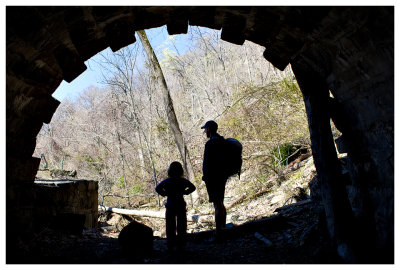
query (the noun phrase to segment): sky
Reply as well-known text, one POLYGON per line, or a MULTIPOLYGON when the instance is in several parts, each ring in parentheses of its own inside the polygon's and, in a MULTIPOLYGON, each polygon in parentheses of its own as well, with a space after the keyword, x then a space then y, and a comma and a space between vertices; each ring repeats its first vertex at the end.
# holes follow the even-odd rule
MULTIPOLYGON (((99 59, 99 54, 97 54, 85 62, 87 69, 70 83, 63 81, 53 94, 53 97, 62 102, 66 98, 74 99, 79 96, 79 94, 90 86, 96 86, 100 88, 105 87, 101 83, 101 72, 99 68, 95 63, 96 59, 99 59)), ((170 37, 165 26, 162 27, 145 30, 151 44, 159 60, 161 60, 162 54, 162 49, 167 47, 174 51, 169 42, 170 37)), ((185 34, 180 34, 178 35, 174 35, 175 43, 179 52, 182 54, 187 50, 189 41, 189 35, 185 34)), ((112 53, 111 49, 107 48, 102 52, 112 53)), ((140 42, 138 37, 136 42, 140 42)))

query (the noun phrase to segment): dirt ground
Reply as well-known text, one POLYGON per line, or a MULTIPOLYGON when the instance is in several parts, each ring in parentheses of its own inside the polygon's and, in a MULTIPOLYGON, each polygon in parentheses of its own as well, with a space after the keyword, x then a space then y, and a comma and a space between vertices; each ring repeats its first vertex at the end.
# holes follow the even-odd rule
POLYGON ((155 237, 153 244, 153 252, 140 257, 135 257, 134 254, 125 257, 118 243, 118 232, 101 228, 86 230, 80 235, 67 235, 48 230, 43 231, 36 235, 36 239, 31 246, 26 248, 25 254, 21 254, 19 263, 60 264, 207 264, 313 264, 342 263, 334 249, 329 243, 327 236, 320 224, 318 208, 311 204, 307 204, 295 207, 291 207, 279 213, 276 217, 261 219, 228 229, 225 240, 220 243, 210 241, 214 231, 206 231, 195 234, 188 234, 186 250, 168 254, 165 238, 155 237))

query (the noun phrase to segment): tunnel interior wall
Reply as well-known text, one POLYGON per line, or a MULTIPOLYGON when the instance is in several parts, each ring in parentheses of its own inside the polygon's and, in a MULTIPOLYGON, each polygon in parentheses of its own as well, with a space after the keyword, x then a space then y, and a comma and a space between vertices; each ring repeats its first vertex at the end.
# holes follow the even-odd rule
POLYGON ((72 7, 6 7, 6 159, 7 229, 12 233, 24 229, 28 231, 32 227, 34 200, 33 183, 40 160, 32 156, 36 143, 36 137, 43 123, 48 123, 60 103, 51 96, 63 79, 70 82, 86 69, 84 61, 109 46, 114 51, 135 42, 134 31, 167 25, 169 34, 187 33, 188 24, 222 30, 221 39, 240 45, 247 39, 266 48, 263 57, 281 70, 291 63, 300 64, 325 80, 339 106, 333 111, 341 116, 341 127, 348 149, 348 166, 352 183, 347 189, 352 208, 356 216, 367 216, 373 219, 380 245, 387 245, 393 243, 394 227, 394 101, 394 7, 229 7, 160 7, 72 7))
POLYGON ((339 15, 332 12, 324 20, 321 25, 325 37, 306 48, 292 62, 302 65, 304 69, 317 74, 324 79, 336 102, 336 107, 331 107, 331 113, 336 115, 336 127, 342 132, 343 141, 348 155, 347 162, 347 168, 350 174, 351 184, 346 187, 350 203, 356 219, 360 218, 361 223, 356 226, 366 226, 362 222, 372 218, 377 235, 377 246, 386 248, 394 246, 394 115, 394 44, 393 36, 394 28, 392 9, 383 9, 375 13, 364 10, 355 13, 348 10, 339 15), (341 17, 341 20, 335 20, 335 24, 327 23, 334 18, 341 17), (386 27, 382 27, 384 17, 386 21, 386 27))

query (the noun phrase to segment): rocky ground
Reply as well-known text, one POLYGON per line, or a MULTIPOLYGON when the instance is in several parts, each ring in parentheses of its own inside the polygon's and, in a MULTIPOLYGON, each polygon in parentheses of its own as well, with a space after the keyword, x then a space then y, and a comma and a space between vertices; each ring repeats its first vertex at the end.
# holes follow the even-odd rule
POLYGON ((29 256, 24 256, 23 263, 72 263, 109 264, 114 263, 125 264, 129 263, 150 264, 218 264, 222 263, 237 264, 287 264, 342 263, 334 249, 329 243, 321 216, 323 212, 320 206, 310 201, 304 201, 278 211, 274 216, 263 218, 232 227, 226 230, 226 238, 222 243, 210 242, 213 231, 205 231, 188 235, 188 241, 185 251, 168 254, 164 238, 155 237, 153 252, 139 257, 129 256, 124 256, 118 244, 118 232, 102 228, 90 230, 85 230, 81 236, 65 235, 49 231, 42 232, 29 256))
POLYGON ((198 212, 205 214, 202 222, 188 223, 188 242, 185 250, 174 253, 168 253, 165 240, 164 225, 164 219, 146 218, 134 219, 145 224, 154 230, 153 252, 138 257, 134 254, 124 255, 118 243, 118 236, 121 229, 129 223, 129 217, 115 214, 106 214, 100 215, 98 228, 83 231, 82 235, 71 235, 47 229, 37 233, 31 244, 19 258, 18 262, 31 263, 76 263, 105 264, 114 263, 125 264, 129 263, 150 264, 217 264, 221 263, 238 264, 287 264, 342 263, 341 259, 337 257, 335 250, 330 243, 324 224, 325 220, 323 208, 317 200, 311 200, 309 184, 315 175, 315 169, 311 157, 302 162, 283 179, 270 179, 268 183, 274 186, 273 192, 262 192, 254 197, 244 192, 246 199, 242 202, 237 194, 233 194, 231 186, 240 184, 246 186, 246 178, 242 179, 240 183, 230 180, 227 187, 226 197, 226 204, 229 208, 228 213, 228 227, 225 232, 225 240, 217 243, 212 240, 213 232, 213 220, 211 204, 206 204, 200 209, 190 209, 188 215, 198 212))

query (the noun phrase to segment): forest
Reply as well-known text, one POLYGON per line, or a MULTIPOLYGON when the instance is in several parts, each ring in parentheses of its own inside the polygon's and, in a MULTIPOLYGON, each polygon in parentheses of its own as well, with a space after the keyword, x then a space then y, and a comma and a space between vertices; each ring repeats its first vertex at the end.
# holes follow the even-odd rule
POLYGON ((186 177, 197 187, 196 192, 186 198, 195 207, 209 202, 202 178, 203 151, 207 138, 200 127, 208 120, 215 120, 219 126, 218 133, 226 138, 237 138, 243 144, 243 163, 241 177, 233 187, 238 196, 244 192, 256 192, 263 188, 269 177, 281 174, 290 161, 290 157, 302 149, 310 148, 309 134, 302 96, 290 67, 283 71, 276 69, 262 57, 264 48, 247 40, 241 47, 221 40, 219 31, 194 27, 188 29, 189 40, 186 51, 179 50, 172 35, 169 39, 169 45, 162 48, 162 55, 156 56, 144 31, 137 33, 137 42, 114 53, 101 53, 94 64, 102 70, 101 78, 103 87, 90 87, 81 92, 78 97, 63 100, 54 115, 50 124, 44 124, 37 138, 37 145, 34 156, 45 158, 47 165, 42 162, 37 178, 51 178, 50 174, 56 170, 76 171, 75 178, 99 181, 98 204, 107 206, 130 209, 162 207, 164 198, 157 196, 154 187, 166 177, 169 164, 174 161, 179 161, 184 165, 186 177))

